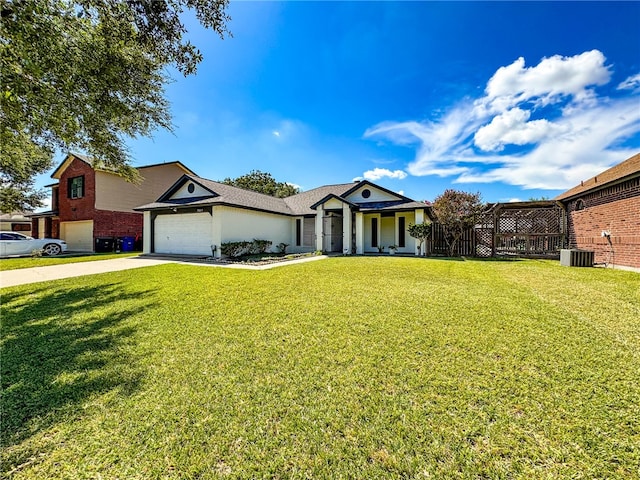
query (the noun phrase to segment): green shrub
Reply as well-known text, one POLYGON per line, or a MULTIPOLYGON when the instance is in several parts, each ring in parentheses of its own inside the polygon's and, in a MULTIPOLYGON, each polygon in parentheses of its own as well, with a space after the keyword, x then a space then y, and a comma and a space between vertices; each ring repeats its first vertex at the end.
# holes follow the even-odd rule
POLYGON ((247 255, 258 255, 266 252, 268 248, 272 245, 272 241, 255 239, 251 242, 246 241, 228 242, 221 243, 221 251, 222 255, 233 258, 241 257, 247 255))
POLYGON ((221 251, 222 255, 233 258, 236 258, 247 254, 252 244, 251 242, 243 241, 239 241, 237 242, 225 242, 221 244, 221 251))
POLYGON ((272 245, 272 241, 258 239, 254 239, 249 248, 249 254, 253 254, 253 255, 265 253, 272 245))

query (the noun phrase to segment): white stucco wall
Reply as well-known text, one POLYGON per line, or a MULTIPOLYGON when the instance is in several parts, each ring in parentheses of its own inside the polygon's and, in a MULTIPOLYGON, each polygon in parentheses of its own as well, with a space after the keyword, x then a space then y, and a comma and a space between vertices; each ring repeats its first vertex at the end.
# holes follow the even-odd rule
POLYGON ((378 218, 378 244, 380 245, 380 214, 368 214, 364 216, 364 243, 363 252, 378 252, 377 248, 371 246, 372 240, 372 218, 378 218))
POLYGON ((293 230, 292 225, 295 221, 293 217, 224 206, 214 207, 214 219, 217 224, 214 228, 214 238, 218 237, 221 243, 235 241, 250 241, 254 239, 268 240, 272 241, 271 251, 277 252, 276 244, 285 243, 291 245, 296 242, 292 235, 293 230), (215 230, 219 229, 219 237, 215 230))
POLYGON ((200 197, 211 196, 211 192, 205 189, 199 185, 188 180, 180 189, 171 196, 172 199, 178 199, 196 197, 200 197), (190 184, 194 184, 194 190, 191 194, 188 190, 188 187, 190 184))
POLYGON ((380 245, 384 246, 384 252, 388 252, 388 246, 396 244, 395 225, 395 217, 381 217, 380 224, 381 228, 380 237, 380 245))
POLYGON ((343 202, 335 198, 331 198, 321 206, 326 210, 339 209, 341 210, 343 207, 343 202))
POLYGON ((402 197, 392 195, 369 185, 364 185, 355 191, 345 199, 353 203, 372 202, 391 201, 398 200, 402 197), (366 189, 370 190, 370 195, 367 199, 362 196, 362 191, 366 189))
POLYGON ((399 238, 398 217, 405 217, 405 247, 400 247, 397 250, 398 253, 415 253, 416 247, 414 238, 410 236, 406 230, 408 229, 410 223, 415 223, 415 212, 400 212, 396 214, 395 238, 394 245, 399 246, 399 238))

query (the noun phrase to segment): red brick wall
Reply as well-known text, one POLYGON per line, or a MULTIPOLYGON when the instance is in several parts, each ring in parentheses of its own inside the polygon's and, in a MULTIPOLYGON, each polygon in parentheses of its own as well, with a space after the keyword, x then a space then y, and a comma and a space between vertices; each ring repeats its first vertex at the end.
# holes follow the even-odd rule
POLYGON ((94 218, 94 238, 105 237, 142 236, 143 228, 143 213, 137 213, 118 212, 101 210, 96 210, 94 218))
POLYGON ((37 218, 32 218, 31 223, 31 236, 34 238, 39 238, 39 219, 37 218))
POLYGON ((59 219, 54 218, 51 222, 51 238, 56 238, 56 239, 60 238, 60 230, 59 226, 60 222, 59 219))
POLYGON ((595 250, 595 263, 610 263, 618 265, 640 268, 640 177, 617 186, 604 189, 598 192, 587 193, 578 199, 571 200, 568 205, 568 226, 570 247, 591 250, 595 250), (611 233, 611 245, 601 234, 604 229, 611 233), (584 207, 581 211, 576 209, 579 199, 583 202, 584 207))
POLYGON ((58 206, 60 222, 92 219, 94 223, 93 230, 94 246, 96 238, 107 237, 119 237, 128 236, 141 237, 143 229, 143 213, 120 212, 100 210, 95 209, 95 171, 87 164, 75 158, 62 174, 59 183, 60 187, 58 201, 58 206), (77 199, 68 198, 68 179, 84 175, 84 197, 77 199))
POLYGON ((86 163, 74 158, 69 166, 63 171, 59 180, 59 186, 58 207, 60 222, 74 221, 79 220, 89 220, 94 218, 95 210, 95 171, 86 163), (68 180, 74 177, 81 176, 84 175, 84 195, 82 198, 72 199, 68 197, 68 180))

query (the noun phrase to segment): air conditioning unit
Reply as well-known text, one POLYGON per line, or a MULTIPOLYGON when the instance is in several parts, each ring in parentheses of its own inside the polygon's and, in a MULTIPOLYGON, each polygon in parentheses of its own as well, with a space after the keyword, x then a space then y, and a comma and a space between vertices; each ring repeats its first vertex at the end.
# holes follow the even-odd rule
POLYGON ((563 266, 586 267, 593 267, 594 261, 594 251, 574 249, 561 249, 560 254, 560 264, 563 266))

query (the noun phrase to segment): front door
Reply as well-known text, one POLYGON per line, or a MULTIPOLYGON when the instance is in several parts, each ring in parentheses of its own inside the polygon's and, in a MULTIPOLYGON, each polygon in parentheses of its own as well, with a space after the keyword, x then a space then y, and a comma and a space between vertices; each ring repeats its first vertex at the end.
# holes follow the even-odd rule
POLYGON ((323 217, 323 251, 331 253, 337 252, 342 253, 343 247, 343 220, 341 215, 331 214, 330 215, 323 217))

